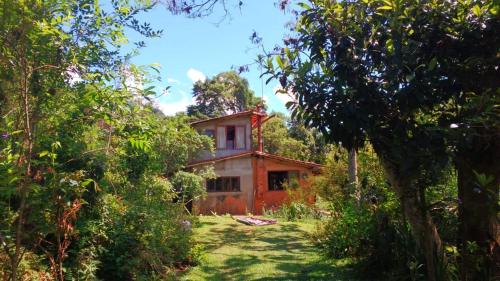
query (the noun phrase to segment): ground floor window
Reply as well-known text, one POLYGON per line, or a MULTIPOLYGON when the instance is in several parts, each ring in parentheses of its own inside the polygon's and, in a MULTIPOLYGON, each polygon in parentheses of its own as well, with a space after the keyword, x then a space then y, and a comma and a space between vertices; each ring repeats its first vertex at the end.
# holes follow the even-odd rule
POLYGON ((240 178, 238 177, 218 177, 215 179, 208 179, 206 183, 207 192, 239 192, 240 190, 240 178))
POLYGON ((298 186, 298 172, 296 171, 269 171, 268 174, 268 188, 270 191, 283 190, 284 190, 286 186, 288 187, 292 187, 294 188, 298 186))

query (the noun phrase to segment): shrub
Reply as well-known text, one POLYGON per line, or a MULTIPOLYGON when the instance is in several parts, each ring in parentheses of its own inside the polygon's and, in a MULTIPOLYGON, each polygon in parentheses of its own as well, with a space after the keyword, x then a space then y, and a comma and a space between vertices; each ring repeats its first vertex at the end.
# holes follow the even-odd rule
POLYGON ((316 230, 312 235, 313 243, 328 257, 337 259, 346 258, 355 259, 362 275, 393 280, 405 280, 404 276, 410 276, 410 262, 415 263, 414 270, 419 271, 419 253, 406 225, 397 220, 393 220, 385 209, 367 205, 360 206, 354 201, 346 201, 342 206, 341 210, 336 210, 337 215, 318 225, 316 230))
POLYGON ((102 199, 102 207, 106 209, 103 219, 109 224, 106 235, 107 241, 101 260, 101 264, 97 273, 98 277, 107 280, 121 280, 125 279, 146 280, 156 276, 163 276, 167 274, 169 269, 179 263, 190 263, 190 251, 193 244, 191 230, 182 223, 191 218, 185 214, 183 205, 171 203, 176 194, 167 180, 162 178, 145 176, 138 185, 129 188, 127 194, 122 198, 110 195, 102 199))
MULTIPOLYGON (((386 182, 383 171, 369 147, 359 152, 359 167, 358 173, 360 180, 361 198, 359 202, 353 197, 351 187, 345 185, 346 171, 342 155, 336 158, 340 161, 328 162, 324 176, 315 183, 320 195, 329 204, 325 204, 333 216, 320 224, 312 237, 314 242, 326 256, 333 258, 354 258, 362 269, 358 271, 371 278, 377 277, 386 280, 425 280, 424 258, 420 249, 410 232, 406 219, 403 214, 399 201, 386 182), (336 172, 341 174, 331 174, 336 172)), ((455 245, 456 241, 457 200, 456 189, 456 177, 451 170, 437 185, 426 188, 426 200, 433 219, 440 231, 447 261, 439 269, 441 276, 440 280, 457 280, 457 262, 459 258, 455 245)))
POLYGON ((267 216, 284 219, 288 221, 294 221, 304 219, 319 219, 322 215, 310 205, 301 202, 297 202, 293 201, 293 202, 286 203, 275 209, 264 209, 263 214, 267 216))
POLYGON ((371 148, 369 146, 358 152, 358 172, 361 197, 359 202, 354 196, 353 186, 348 184, 347 175, 347 151, 340 149, 331 153, 322 177, 315 181, 315 187, 329 212, 331 213, 331 217, 317 226, 316 230, 312 235, 313 243, 328 257, 337 259, 342 258, 355 259, 360 268, 358 272, 371 278, 382 278, 392 280, 405 280, 409 276, 418 276, 422 272, 420 255, 404 219, 401 215, 401 208, 395 195, 390 189, 386 182, 383 170, 371 148))
POLYGON ((192 248, 195 244, 192 238, 192 231, 187 222, 193 222, 194 218, 186 213, 182 202, 172 203, 177 194, 168 180, 161 177, 150 175, 145 175, 133 185, 123 182, 123 191, 118 194, 104 193, 96 199, 93 208, 86 212, 77 225, 80 238, 72 246, 69 260, 67 264, 67 278, 78 280, 150 280, 165 279, 178 267, 183 267, 196 263, 199 254, 192 248))
POLYGON ((352 202, 348 202, 340 212, 340 216, 330 219, 327 224, 320 224, 316 232, 313 236, 314 242, 329 256, 335 258, 342 258, 354 256, 359 256, 366 250, 365 248, 370 239, 375 227, 372 217, 366 209, 359 208, 352 202))

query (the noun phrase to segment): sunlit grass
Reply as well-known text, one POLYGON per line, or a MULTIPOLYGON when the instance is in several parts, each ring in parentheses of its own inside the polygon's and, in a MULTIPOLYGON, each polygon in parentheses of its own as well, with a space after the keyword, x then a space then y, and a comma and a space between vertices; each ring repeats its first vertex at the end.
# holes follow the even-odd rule
POLYGON ((183 276, 181 280, 354 280, 349 278, 352 274, 346 266, 346 262, 334 262, 323 259, 307 238, 307 234, 314 229, 314 221, 290 222, 279 222, 275 225, 265 226, 248 226, 237 222, 228 216, 201 216, 199 225, 195 229, 197 241, 204 247, 201 264, 193 268, 183 276))

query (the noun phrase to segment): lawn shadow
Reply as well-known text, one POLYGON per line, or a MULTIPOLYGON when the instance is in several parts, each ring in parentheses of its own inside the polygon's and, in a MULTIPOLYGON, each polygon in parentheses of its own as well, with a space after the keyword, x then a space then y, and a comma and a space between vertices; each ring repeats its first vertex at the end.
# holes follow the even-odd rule
POLYGON ((253 280, 251 275, 245 269, 253 266, 261 262, 258 257, 253 255, 238 256, 230 255, 227 259, 222 267, 214 267, 203 265, 200 266, 203 273, 203 280, 217 281, 224 280, 253 280))
POLYGON ((215 222, 197 222, 196 225, 196 227, 210 226, 217 225, 217 223, 215 222))
POLYGON ((256 241, 265 243, 265 245, 259 246, 243 246, 244 249, 256 251, 281 251, 285 250, 289 253, 295 253, 300 252, 303 254, 314 252, 314 250, 308 241, 308 232, 301 229, 298 225, 288 223, 275 226, 275 227, 266 229, 266 235, 261 235, 253 238, 256 241))
POLYGON ((253 279, 255 281, 274 281, 297 280, 318 280, 316 281, 325 280, 341 280, 345 281, 349 280, 353 280, 354 273, 351 267, 335 265, 333 262, 324 260, 319 260, 304 264, 299 264, 291 262, 283 262, 277 265, 277 269, 285 273, 278 276, 269 276, 253 279))
POLYGON ((210 236, 204 237, 204 241, 202 242, 204 250, 207 252, 211 252, 221 247, 231 245, 239 244, 248 242, 251 238, 248 232, 244 229, 238 228, 238 224, 231 224, 231 225, 221 228, 214 227, 209 230, 210 236))
POLYGON ((261 281, 268 280, 274 281, 295 280, 355 280, 349 277, 354 276, 352 269, 344 265, 340 265, 330 260, 322 259, 318 254, 318 250, 314 247, 309 239, 309 232, 304 230, 298 223, 283 222, 285 223, 269 226, 249 226, 227 221, 219 223, 211 222, 204 224, 207 228, 204 232, 202 243, 205 252, 209 255, 217 255, 218 264, 200 264, 198 270, 204 280, 257 280, 261 281), (217 250, 226 246, 230 246, 230 253, 225 249, 217 250), (268 270, 270 276, 265 276, 268 270))

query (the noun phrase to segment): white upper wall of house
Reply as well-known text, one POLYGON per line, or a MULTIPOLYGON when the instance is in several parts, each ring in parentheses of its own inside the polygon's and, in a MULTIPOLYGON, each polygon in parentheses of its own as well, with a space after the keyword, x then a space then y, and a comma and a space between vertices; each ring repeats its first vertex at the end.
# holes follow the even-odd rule
POLYGON ((194 161, 199 161, 228 156, 238 154, 252 150, 252 139, 251 116, 241 116, 228 119, 208 121, 200 124, 195 124, 194 127, 200 134, 207 134, 214 133, 214 145, 216 149, 214 157, 207 153, 201 153, 194 161))

